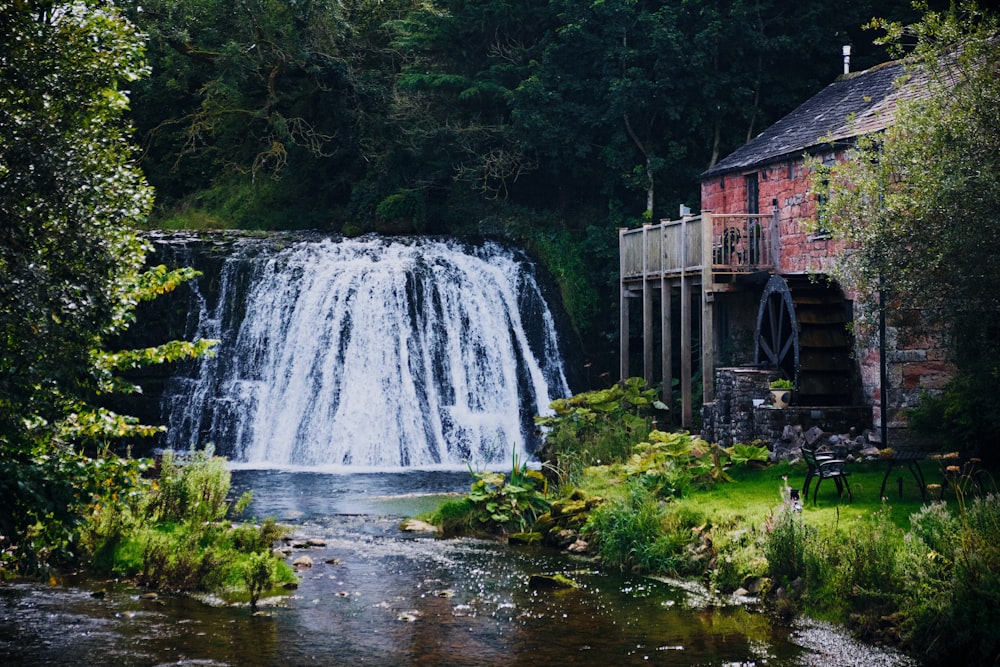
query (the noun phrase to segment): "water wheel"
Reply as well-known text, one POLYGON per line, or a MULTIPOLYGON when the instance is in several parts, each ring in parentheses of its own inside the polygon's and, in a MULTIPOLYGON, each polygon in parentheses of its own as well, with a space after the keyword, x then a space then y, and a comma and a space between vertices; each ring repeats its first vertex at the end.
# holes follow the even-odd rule
POLYGON ((766 284, 760 301, 755 333, 755 363, 758 367, 776 370, 782 377, 792 380, 798 387, 799 377, 799 350, 798 329, 792 295, 785 280, 779 276, 772 276, 766 284))

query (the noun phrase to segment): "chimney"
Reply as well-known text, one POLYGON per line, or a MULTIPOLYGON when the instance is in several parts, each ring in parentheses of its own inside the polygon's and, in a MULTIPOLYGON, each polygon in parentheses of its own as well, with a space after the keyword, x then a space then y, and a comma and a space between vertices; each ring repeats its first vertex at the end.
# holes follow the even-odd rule
POLYGON ((851 45, 845 45, 842 47, 843 63, 843 72, 846 76, 850 71, 850 65, 851 45))

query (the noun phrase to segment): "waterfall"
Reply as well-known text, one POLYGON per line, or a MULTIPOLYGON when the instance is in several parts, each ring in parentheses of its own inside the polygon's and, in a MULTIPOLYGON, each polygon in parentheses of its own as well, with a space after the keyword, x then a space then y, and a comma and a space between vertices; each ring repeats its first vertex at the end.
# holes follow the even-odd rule
POLYGON ((545 412, 551 400, 569 393, 553 319, 524 254, 493 242, 469 247, 453 240, 364 238, 353 240, 311 238, 284 245, 247 242, 236 247, 223 261, 214 299, 204 298, 196 285, 197 336, 221 340, 217 354, 169 380, 162 404, 170 448, 202 446, 209 441, 236 462, 267 466, 386 468, 494 464, 509 461, 514 452, 524 459, 534 447, 532 416, 545 412))

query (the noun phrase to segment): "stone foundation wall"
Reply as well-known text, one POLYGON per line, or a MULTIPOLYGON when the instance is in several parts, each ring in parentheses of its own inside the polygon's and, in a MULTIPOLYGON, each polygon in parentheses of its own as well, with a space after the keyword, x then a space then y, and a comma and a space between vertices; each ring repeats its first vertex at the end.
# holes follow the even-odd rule
POLYGON ((724 447, 761 440, 779 458, 784 457, 777 451, 782 448, 781 443, 788 438, 789 429, 799 432, 812 431, 853 436, 871 431, 872 412, 869 406, 800 407, 790 406, 780 410, 771 406, 769 384, 777 376, 772 372, 749 368, 722 368, 716 370, 716 400, 703 406, 703 426, 701 437, 724 447), (763 402, 759 407, 753 405, 755 399, 763 402))

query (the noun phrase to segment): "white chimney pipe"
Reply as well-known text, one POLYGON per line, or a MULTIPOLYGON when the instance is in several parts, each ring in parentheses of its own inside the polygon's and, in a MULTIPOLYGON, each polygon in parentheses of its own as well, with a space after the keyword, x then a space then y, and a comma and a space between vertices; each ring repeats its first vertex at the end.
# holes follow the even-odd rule
POLYGON ((850 65, 851 45, 845 45, 842 47, 843 63, 843 72, 846 76, 850 71, 850 65))

